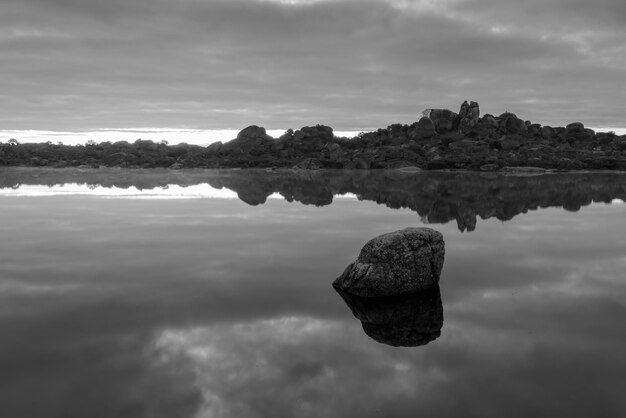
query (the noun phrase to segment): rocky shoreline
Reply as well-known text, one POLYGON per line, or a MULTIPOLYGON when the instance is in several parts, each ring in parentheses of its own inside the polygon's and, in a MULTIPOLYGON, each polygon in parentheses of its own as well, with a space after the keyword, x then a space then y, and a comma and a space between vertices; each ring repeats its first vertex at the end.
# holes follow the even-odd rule
POLYGON ((518 118, 515 114, 506 112, 498 116, 486 114, 481 117, 478 102, 464 102, 458 113, 445 109, 427 109, 418 121, 409 125, 396 124, 351 138, 334 136, 332 127, 321 125, 286 131, 279 139, 268 136, 264 128, 252 125, 242 130, 235 139, 225 143, 217 142, 205 147, 187 144, 169 145, 148 140, 95 143, 73 146, 49 143, 37 144, 21 144, 14 140, 0 146, 0 166, 69 167, 180 168, 259 168, 336 169, 473 170, 477 171, 608 170, 626 170, 626 135, 619 136, 611 132, 595 132, 577 121, 564 127, 545 126, 518 118))

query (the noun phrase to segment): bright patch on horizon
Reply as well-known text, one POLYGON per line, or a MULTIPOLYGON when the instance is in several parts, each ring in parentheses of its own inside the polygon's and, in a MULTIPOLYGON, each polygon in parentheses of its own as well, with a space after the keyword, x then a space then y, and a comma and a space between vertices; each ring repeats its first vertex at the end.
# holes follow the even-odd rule
MULTIPOLYGON (((158 142, 165 141, 170 145, 185 143, 193 145, 207 146, 215 142, 220 141, 224 143, 236 138, 240 130, 229 129, 213 130, 191 129, 167 129, 145 128, 136 128, 132 129, 106 129, 90 131, 70 132, 60 131, 24 130, 0 130, 0 142, 6 143, 11 139, 15 139, 21 143, 43 143, 50 142, 54 144, 61 143, 65 145, 83 145, 90 141, 95 141, 95 143, 125 141, 132 143, 138 139, 158 142)), ((354 137, 358 135, 359 131, 334 131, 335 137, 354 137)), ((267 134, 274 138, 278 138, 285 133, 286 129, 266 129, 267 134)))
POLYGON ((51 186, 41 185, 23 185, 15 189, 11 188, 0 189, 0 196, 11 197, 39 197, 62 196, 86 196, 108 198, 133 199, 196 199, 203 198, 226 199, 238 199, 237 193, 231 190, 225 188, 219 189, 214 188, 207 184, 201 184, 185 187, 177 185, 171 185, 141 190, 134 186, 126 188, 97 186, 84 184, 72 183, 71 184, 55 185, 51 186))
MULTIPOLYGON (((168 185, 164 187, 156 187, 152 189, 139 189, 134 186, 124 188, 72 183, 49 186, 45 185, 22 185, 16 188, 0 188, 0 197, 41 197, 64 196, 83 196, 119 199, 157 199, 161 200, 190 199, 239 199, 238 193, 227 188, 217 189, 206 183, 183 187, 179 185, 168 185)), ((358 196, 351 193, 340 195, 335 195, 334 198, 343 199, 354 199, 358 196)), ((275 192, 266 198, 284 200, 283 196, 275 192)))

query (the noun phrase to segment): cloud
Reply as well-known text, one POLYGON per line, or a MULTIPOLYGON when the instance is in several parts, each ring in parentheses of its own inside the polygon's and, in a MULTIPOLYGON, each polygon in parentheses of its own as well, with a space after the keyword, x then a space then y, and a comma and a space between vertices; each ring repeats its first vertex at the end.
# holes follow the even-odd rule
POLYGON ((0 99, 7 104, 0 117, 4 129, 90 129, 130 127, 232 129, 255 123, 272 128, 299 127, 306 124, 326 123, 343 130, 373 129, 396 121, 411 122, 424 107, 457 107, 464 98, 478 100, 486 111, 497 113, 507 109, 542 123, 561 124, 577 118, 589 125, 620 126, 624 109, 620 91, 626 77, 624 58, 623 2, 604 0, 599 4, 555 0, 540 2, 496 2, 487 0, 427 1, 292 1, 218 0, 147 1, 7 0, 0 5, 0 99))

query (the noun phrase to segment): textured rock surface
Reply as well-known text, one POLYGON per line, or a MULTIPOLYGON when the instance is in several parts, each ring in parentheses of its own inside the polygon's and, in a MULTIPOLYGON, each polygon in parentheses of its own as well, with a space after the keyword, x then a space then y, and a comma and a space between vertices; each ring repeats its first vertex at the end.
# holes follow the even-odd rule
POLYGON ((434 287, 438 283, 444 260, 445 249, 442 234, 430 228, 407 228, 402 230, 381 235, 370 240, 362 249, 356 261, 348 266, 342 275, 333 284, 337 289, 352 294, 364 297, 381 297, 411 293, 434 287))
POLYGON ((572 170, 615 170, 626 171, 626 135, 619 136, 612 132, 595 132, 580 122, 571 123, 564 127, 552 127, 526 121, 507 111, 499 116, 486 115, 481 118, 477 102, 463 102, 459 114, 446 109, 426 109, 419 120, 409 124, 396 123, 370 132, 362 132, 351 138, 335 136, 331 127, 323 125, 305 126, 298 130, 289 129, 277 139, 272 138, 263 127, 252 125, 242 130, 235 139, 202 147, 197 145, 157 143, 150 140, 107 142, 82 146, 55 145, 51 142, 36 144, 29 143, 21 144, 15 140, 0 144, 0 166, 69 167, 89 166, 95 168, 102 167, 146 168, 169 167, 177 163, 182 168, 290 168, 303 162, 315 160, 313 164, 305 164, 306 169, 393 169, 404 166, 413 166, 428 170, 479 170, 486 165, 494 164, 499 168, 509 166, 524 166, 567 171, 572 170))
POLYGON ((434 122, 436 131, 438 133, 444 133, 458 130, 459 120, 459 115, 456 113, 447 109, 432 109, 429 114, 429 118, 434 122))
POLYGON ((467 133, 478 123, 480 116, 479 104, 473 101, 468 104, 466 100, 462 105, 459 113, 460 121, 460 132, 467 133))
POLYGON ((238 133, 237 138, 238 140, 247 139, 255 139, 259 138, 266 139, 271 139, 271 137, 266 134, 266 129, 255 125, 252 125, 245 128, 238 133))
POLYGON ((381 343, 393 346, 402 346, 411 347, 424 345, 440 337, 443 324, 443 308, 439 286, 435 286, 434 288, 421 292, 398 296, 375 298, 368 298, 351 295, 338 290, 339 295, 343 298, 355 317, 361 321, 365 333, 373 339, 381 343))

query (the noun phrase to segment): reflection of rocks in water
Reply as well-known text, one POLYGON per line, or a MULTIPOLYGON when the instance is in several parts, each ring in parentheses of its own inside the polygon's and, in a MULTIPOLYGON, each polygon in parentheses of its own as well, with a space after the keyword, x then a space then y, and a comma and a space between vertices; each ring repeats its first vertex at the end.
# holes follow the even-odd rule
POLYGON ((408 347, 413 347, 427 344, 440 336, 443 323, 443 308, 439 286, 435 288, 412 294, 379 298, 370 298, 355 296, 336 289, 351 310, 355 317, 361 321, 365 333, 373 339, 381 343, 397 347, 401 346, 408 347))
POLYGON ((335 194, 353 193, 361 200, 373 201, 391 208, 409 208, 431 223, 443 223, 455 221, 461 231, 473 231, 476 227, 478 218, 487 219, 494 217, 502 221, 510 220, 521 213, 547 207, 562 207, 573 212, 593 202, 609 203, 614 199, 626 200, 626 173, 568 173, 525 176, 463 172, 434 172, 404 173, 397 171, 359 170, 318 170, 314 172, 283 170, 268 172, 261 170, 165 170, 161 169, 139 170, 102 169, 94 170, 60 169, 1 168, 0 187, 14 187, 18 185, 56 185, 66 183, 84 183, 112 187, 148 189, 170 185, 186 186, 206 183, 216 188, 225 188, 235 191, 243 202, 253 205, 263 204, 272 193, 280 193, 286 200, 319 206, 331 204, 335 194))

